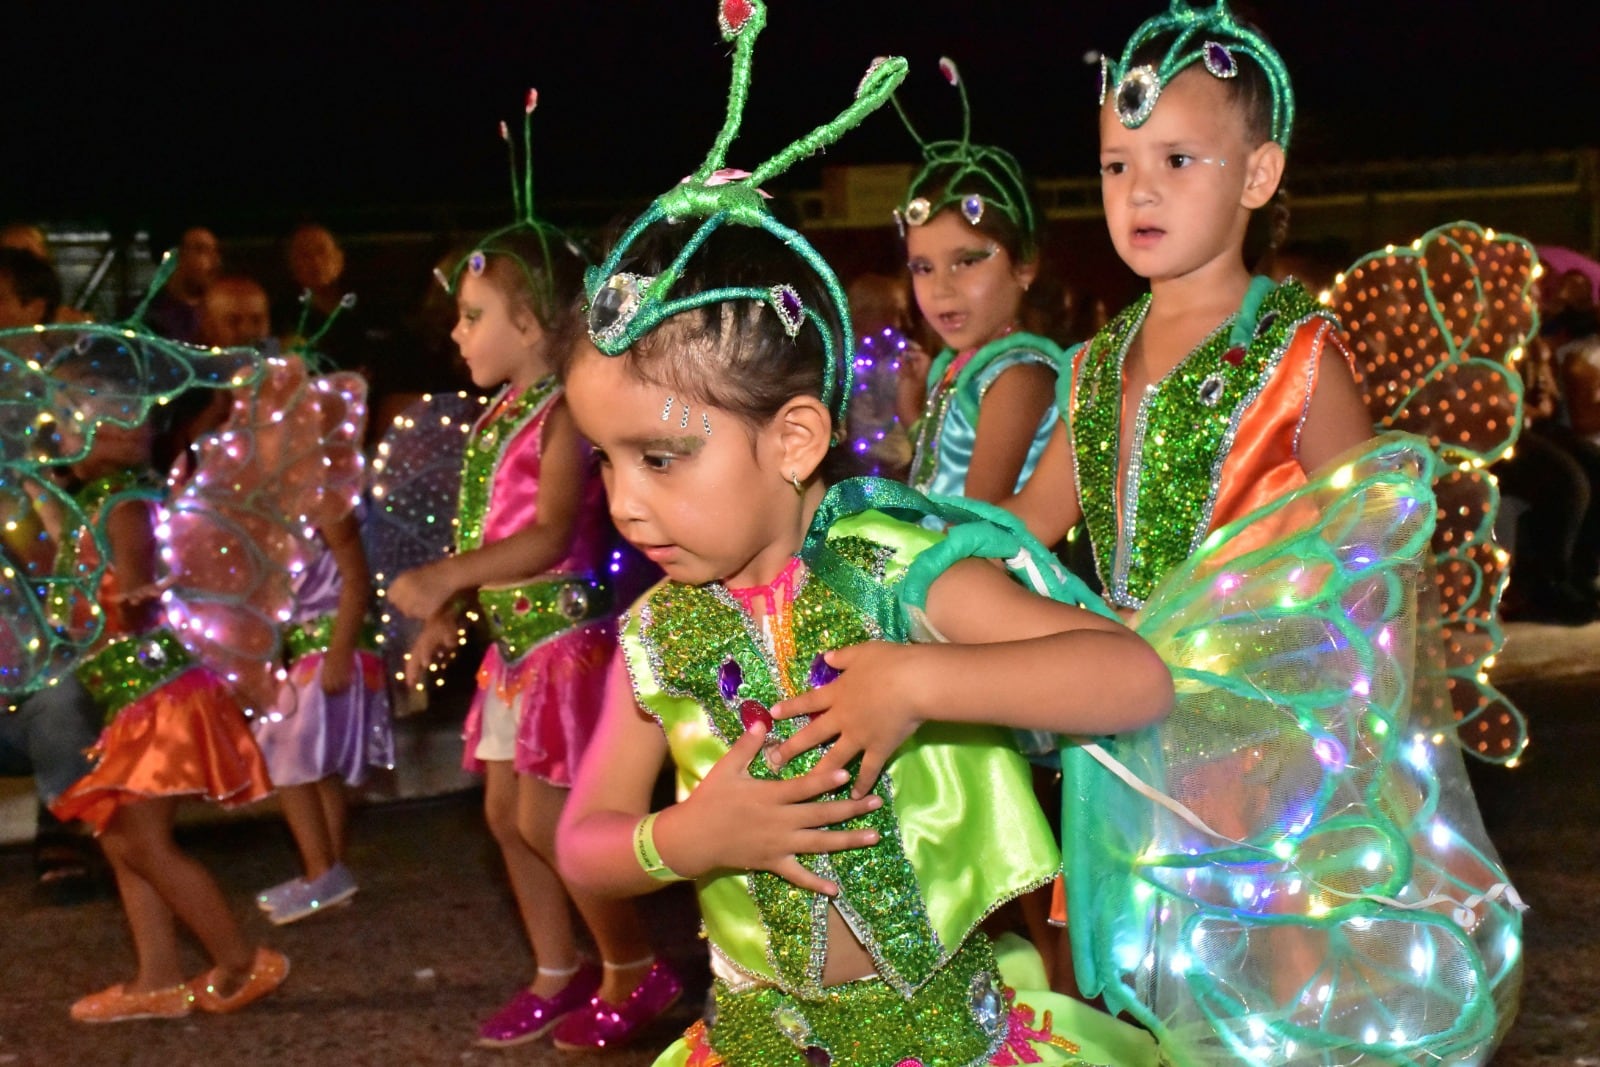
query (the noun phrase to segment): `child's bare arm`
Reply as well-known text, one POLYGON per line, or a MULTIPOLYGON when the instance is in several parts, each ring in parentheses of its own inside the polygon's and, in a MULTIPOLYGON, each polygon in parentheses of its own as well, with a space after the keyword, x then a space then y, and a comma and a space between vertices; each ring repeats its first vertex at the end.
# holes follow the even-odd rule
POLYGON ((829 740, 835 743, 813 773, 845 766, 859 754, 863 759, 854 790, 857 796, 868 790, 895 749, 924 721, 987 722, 1069 734, 1100 735, 1146 726, 1167 714, 1173 697, 1171 674, 1152 648, 1117 622, 1031 594, 993 567, 975 560, 955 565, 931 587, 927 607, 930 621, 951 643, 904 645, 870 642, 830 653, 827 660, 843 673, 832 683, 780 703, 772 712, 779 719, 807 713, 817 718, 778 749, 783 760, 829 740))
POLYGON ((124 499, 115 505, 106 517, 105 526, 110 552, 110 565, 120 591, 124 609, 136 630, 143 630, 155 620, 158 602, 155 585, 157 579, 155 567, 158 548, 151 521, 149 502, 137 499, 124 499))
POLYGON ((1056 375, 1042 364, 1018 364, 1000 373, 985 391, 980 407, 973 450, 963 492, 966 497, 998 503, 1010 497, 1024 465, 1036 431, 1055 394, 1056 375))
POLYGON ((345 691, 350 683, 354 660, 371 593, 370 574, 355 515, 351 511, 337 522, 322 528, 322 537, 334 559, 341 583, 333 630, 322 664, 321 683, 323 691, 331 694, 345 691))
POLYGON ((391 585, 386 597, 394 608, 415 618, 428 618, 457 593, 486 586, 513 584, 539 575, 561 560, 569 550, 583 490, 586 456, 564 402, 557 402, 546 419, 540 462, 536 519, 530 525, 500 540, 402 574, 391 585))
MULTIPOLYGON (((876 798, 814 802, 814 797, 842 786, 847 777, 842 771, 820 775, 814 772, 790 781, 763 781, 748 774, 749 763, 760 758, 764 733, 759 727, 739 737, 688 798, 661 811, 654 824, 653 839, 663 861, 677 874, 694 878, 716 869, 773 871, 801 888, 832 894, 837 888, 798 864, 796 853, 823 853, 861 847, 877 840, 875 831, 822 829, 878 807, 876 798)), ((633 896, 650 892, 662 885, 643 870, 634 853, 634 831, 649 808, 652 788, 667 752, 662 730, 637 707, 620 655, 610 677, 606 708, 563 812, 558 835, 559 864, 570 884, 606 896, 633 896)))
POLYGON ((1362 399, 1341 345, 1333 344, 1321 354, 1314 387, 1300 434, 1298 456, 1301 467, 1310 476, 1349 449, 1373 436, 1373 418, 1362 399))
POLYGON ((1031 534, 1048 546, 1060 541, 1081 519, 1071 446, 1064 420, 1058 420, 1031 476, 1020 492, 1014 496, 999 499, 1000 505, 1021 520, 1031 534))

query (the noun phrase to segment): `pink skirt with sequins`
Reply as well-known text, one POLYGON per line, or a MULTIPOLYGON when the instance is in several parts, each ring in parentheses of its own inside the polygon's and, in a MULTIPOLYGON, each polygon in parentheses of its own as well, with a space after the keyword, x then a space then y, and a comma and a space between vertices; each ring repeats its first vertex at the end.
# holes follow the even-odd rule
POLYGON ((484 764, 475 755, 483 730, 484 706, 490 695, 516 708, 518 717, 514 766, 517 773, 531 775, 557 786, 569 786, 603 709, 609 667, 616 648, 614 621, 608 619, 573 630, 535 648, 514 665, 506 664, 497 645, 491 645, 477 674, 478 689, 465 720, 463 768, 480 774, 484 764))

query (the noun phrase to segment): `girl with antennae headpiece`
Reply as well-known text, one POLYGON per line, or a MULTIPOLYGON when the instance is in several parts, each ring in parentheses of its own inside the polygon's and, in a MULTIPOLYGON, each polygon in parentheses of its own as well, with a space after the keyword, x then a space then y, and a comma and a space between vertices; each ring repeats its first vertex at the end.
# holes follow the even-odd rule
POLYGON ((935 506, 903 485, 869 479, 829 482, 849 397, 849 313, 833 271, 804 238, 768 213, 759 184, 859 123, 904 77, 903 59, 875 62, 847 110, 751 173, 722 169, 743 108, 754 41, 767 16, 760 0, 723 0, 719 19, 735 58, 726 126, 701 168, 655 201, 587 278, 589 332, 565 371, 572 416, 595 447, 618 529, 668 574, 627 613, 605 714, 563 819, 558 842, 564 873, 595 892, 639 896, 687 877, 695 880, 715 977, 711 1012, 657 1063, 861 1067, 1037 1062, 1151 1064, 1153 1047, 1139 1032, 1079 1003, 1020 991, 1044 986, 1042 968, 1020 943, 998 949, 977 926, 1000 903, 1050 880, 1059 863, 1022 760, 987 717, 999 706, 1067 730, 1112 731, 1159 718, 1172 694, 1150 651, 1113 621, 1029 594, 981 556, 1044 568, 1045 550, 956 508, 937 511, 938 531, 922 524, 935 506), (669 757, 676 770, 679 802, 651 812, 652 786, 669 757), (807 698, 823 701, 809 727, 784 709, 807 698), (937 627, 955 644, 911 644, 937 627), (926 717, 962 720, 918 728, 926 717))
POLYGON ((971 142, 967 90, 953 61, 941 57, 940 73, 959 90, 963 113, 962 139, 925 142, 895 100, 896 108, 923 153, 924 163, 894 215, 906 245, 907 263, 918 308, 945 346, 921 381, 915 373, 906 376, 908 390, 922 394, 902 402, 904 419, 916 418, 910 483, 921 491, 997 502, 1011 496, 1026 482, 1056 420, 1053 397, 1061 350, 1049 339, 1018 330, 1023 298, 1038 271, 1038 224, 1024 176, 1009 152, 971 142))
POLYGON ((530 89, 524 111, 524 167, 520 182, 513 151, 514 223, 486 236, 441 279, 456 296, 459 318, 451 335, 477 387, 502 387, 469 436, 461 480, 455 555, 400 574, 386 592, 391 608, 427 622, 409 655, 408 684, 417 685, 440 652, 456 645, 462 597, 475 595, 494 639, 484 658, 466 728, 465 765, 485 773, 485 816, 502 854, 536 965, 535 980, 479 1026, 479 1043, 493 1048, 521 1044, 552 1034, 560 1046, 578 1049, 612 1048, 624 1043, 679 998, 682 984, 669 966, 655 958, 633 904, 571 889, 555 869, 554 828, 600 709, 615 644, 612 575, 605 563, 612 537, 585 447, 576 435, 554 367, 574 333, 583 263, 571 241, 533 213, 528 137, 537 94, 530 89), (569 909, 576 905, 601 955, 600 967, 581 958, 569 909))

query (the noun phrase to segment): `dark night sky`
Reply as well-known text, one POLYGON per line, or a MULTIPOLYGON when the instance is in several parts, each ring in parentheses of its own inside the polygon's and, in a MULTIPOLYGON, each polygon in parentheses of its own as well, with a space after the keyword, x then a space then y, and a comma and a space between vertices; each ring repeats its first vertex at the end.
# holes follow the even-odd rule
MULTIPOLYGON (((518 119, 525 86, 542 91, 535 124, 538 184, 545 202, 581 197, 648 196, 695 167, 720 123, 728 70, 711 0, 593 3, 371 3, 289 0, 279 3, 70 5, 19 4, 9 15, 6 62, 14 97, 0 128, 6 166, 0 184, 0 214, 19 217, 145 223, 207 218, 240 230, 297 212, 352 216, 364 208, 499 203, 505 198, 505 158, 494 128, 499 118, 518 119)), ((1499 153, 1600 144, 1600 15, 1593 0, 1487 5, 1416 0, 1260 1, 1252 9, 1289 61, 1301 103, 1293 158, 1307 162, 1499 153)), ((1152 4, 1020 1, 998 4, 936 0, 775 0, 761 41, 746 129, 730 160, 749 166, 843 107, 871 56, 896 51, 913 61, 903 98, 925 135, 957 133, 960 111, 933 65, 942 52, 958 59, 973 94, 975 137, 1009 147, 1038 176, 1087 175, 1093 170, 1093 72, 1080 58, 1090 47, 1119 47, 1152 4)), ((829 153, 831 162, 906 160, 914 148, 892 115, 880 114, 829 153)), ((774 183, 779 188, 816 185, 819 172, 811 164, 774 183)))

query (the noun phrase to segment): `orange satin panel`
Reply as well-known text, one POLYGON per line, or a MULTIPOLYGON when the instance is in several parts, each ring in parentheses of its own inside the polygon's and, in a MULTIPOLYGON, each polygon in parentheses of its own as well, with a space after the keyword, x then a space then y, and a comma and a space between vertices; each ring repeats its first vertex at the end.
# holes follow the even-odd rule
POLYGON ((92 770, 58 798, 51 809, 61 821, 82 820, 101 834, 119 806, 154 797, 196 795, 233 807, 260 799, 272 792, 267 770, 244 716, 225 684, 204 668, 193 668, 122 709, 102 733, 93 753, 99 760, 92 770))
POLYGON ((1307 479, 1297 456, 1297 437, 1316 383, 1319 362, 1326 338, 1333 327, 1324 319, 1316 318, 1300 325, 1274 374, 1241 419, 1232 448, 1222 466, 1219 486, 1209 528, 1218 528, 1306 484, 1307 479))

